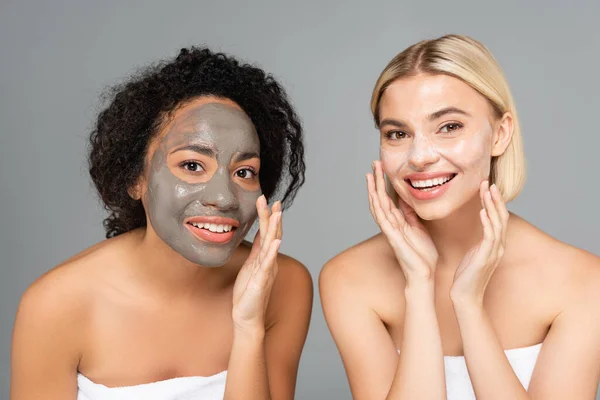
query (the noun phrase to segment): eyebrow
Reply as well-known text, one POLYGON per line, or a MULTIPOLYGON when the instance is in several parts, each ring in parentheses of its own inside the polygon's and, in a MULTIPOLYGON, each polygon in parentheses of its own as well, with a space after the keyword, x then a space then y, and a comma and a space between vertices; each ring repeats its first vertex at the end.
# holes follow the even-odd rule
MULTIPOLYGON (((446 107, 430 114, 427 118, 430 122, 440 118, 445 115, 450 114, 459 114, 467 116, 471 116, 469 113, 461 109, 454 107, 446 107)), ((386 118, 381 121, 379 125, 381 127, 385 125, 391 125, 400 128, 407 128, 408 126, 407 124, 399 120, 392 118, 386 118)))
POLYGON ((179 151, 189 150, 197 153, 205 155, 209 157, 216 158, 214 150, 211 148, 206 146, 190 144, 191 145, 185 145, 177 148, 170 152, 172 154, 179 151))
POLYGON ((429 115, 428 118, 429 121, 433 121, 445 115, 450 114, 461 114, 467 116, 471 116, 470 114, 463 110, 455 107, 448 107, 441 109, 429 115))
POLYGON ((259 154, 255 152, 241 152, 243 153, 236 154, 233 160, 233 162, 239 162, 255 158, 260 158, 259 154))

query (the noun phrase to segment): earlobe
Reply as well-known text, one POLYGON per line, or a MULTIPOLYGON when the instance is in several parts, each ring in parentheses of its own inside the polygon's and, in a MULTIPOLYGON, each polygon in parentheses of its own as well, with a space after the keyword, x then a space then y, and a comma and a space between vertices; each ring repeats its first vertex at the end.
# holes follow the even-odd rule
POLYGON ((507 111, 502 117, 498 123, 494 134, 493 141, 492 156, 496 157, 502 155, 506 150, 512 139, 514 128, 513 119, 512 115, 507 111))
POLYGON ((138 180, 139 181, 127 189, 127 192, 130 197, 135 200, 140 200, 142 195, 141 184, 142 183, 138 180))

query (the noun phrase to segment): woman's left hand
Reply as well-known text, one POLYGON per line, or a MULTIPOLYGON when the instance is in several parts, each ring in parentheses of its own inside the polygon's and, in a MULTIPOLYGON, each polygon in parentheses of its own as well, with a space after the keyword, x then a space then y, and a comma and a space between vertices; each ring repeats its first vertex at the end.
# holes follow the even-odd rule
POLYGON ((483 305, 483 299, 486 288, 504 253, 509 214, 499 189, 493 184, 490 188, 488 180, 480 184, 480 196, 484 207, 480 212, 480 217, 483 228, 483 238, 481 242, 470 250, 462 259, 454 275, 454 281, 450 291, 451 298, 454 303, 463 302, 474 303, 478 305, 483 305))
POLYGON ((256 235, 250 254, 238 274, 233 290, 233 303, 232 316, 235 330, 248 333, 263 332, 265 328, 265 316, 271 292, 278 271, 277 256, 282 236, 281 213, 281 202, 275 202, 271 212, 263 195, 257 201, 257 207, 259 222, 259 230, 256 235))

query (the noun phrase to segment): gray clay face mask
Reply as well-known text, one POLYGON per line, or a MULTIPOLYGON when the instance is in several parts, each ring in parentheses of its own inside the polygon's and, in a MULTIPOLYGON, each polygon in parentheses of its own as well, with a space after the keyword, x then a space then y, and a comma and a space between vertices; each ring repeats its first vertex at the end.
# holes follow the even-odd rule
POLYGON ((253 123, 243 111, 230 105, 219 103, 201 103, 197 106, 192 103, 178 111, 174 120, 168 125, 166 134, 160 140, 150 161, 147 179, 148 186, 144 197, 146 210, 151 226, 160 238, 174 250, 193 263, 208 267, 222 266, 228 261, 249 230, 257 216, 256 202, 261 193, 258 177, 260 142, 253 123))

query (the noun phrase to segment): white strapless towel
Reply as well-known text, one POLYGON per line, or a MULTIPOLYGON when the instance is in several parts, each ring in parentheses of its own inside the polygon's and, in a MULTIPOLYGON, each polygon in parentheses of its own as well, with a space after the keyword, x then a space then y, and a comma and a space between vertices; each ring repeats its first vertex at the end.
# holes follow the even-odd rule
MULTIPOLYGON (((465 356, 444 356, 447 397, 448 400, 476 400, 466 364, 465 356)), ((505 350, 506 356, 516 375, 525 389, 528 389, 535 365, 543 343, 527 347, 505 350)))
POLYGON ((95 383, 90 380, 82 374, 78 374, 78 395, 77 400, 223 400, 224 394, 227 371, 222 372, 208 377, 181 377, 150 383, 131 386, 117 387, 108 387, 104 385, 95 383))

